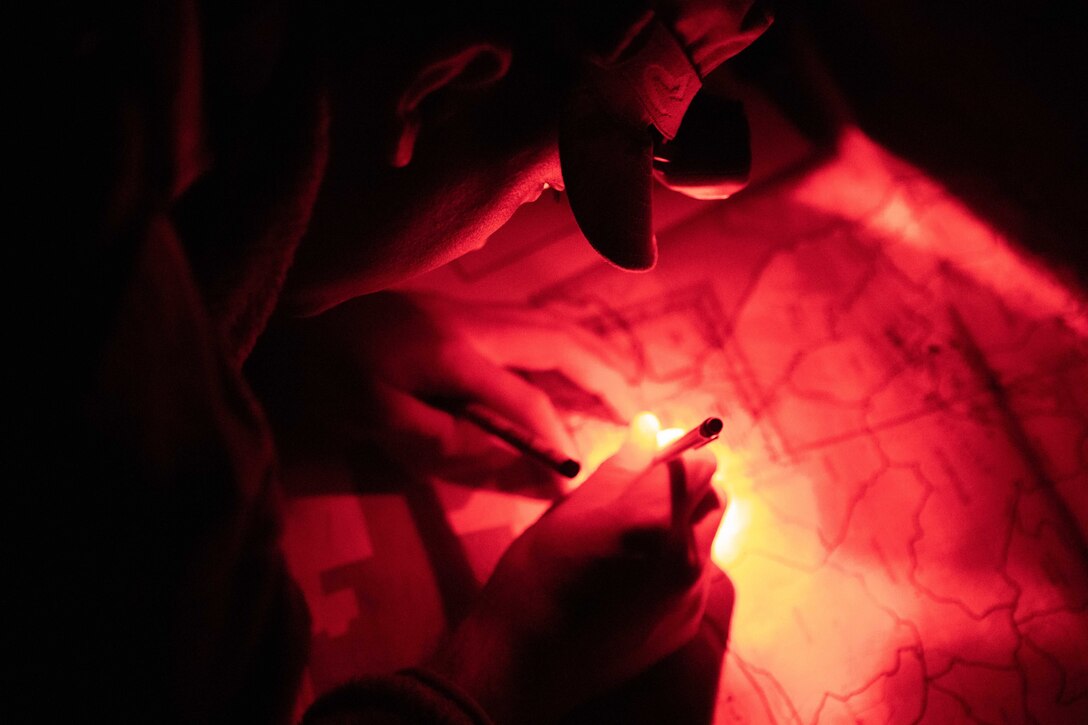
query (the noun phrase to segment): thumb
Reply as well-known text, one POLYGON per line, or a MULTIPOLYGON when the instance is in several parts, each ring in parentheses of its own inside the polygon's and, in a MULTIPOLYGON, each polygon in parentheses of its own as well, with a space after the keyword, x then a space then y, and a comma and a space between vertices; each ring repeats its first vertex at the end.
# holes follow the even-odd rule
POLYGON ((642 471, 650 465, 658 449, 657 442, 657 435, 660 429, 660 424, 657 418, 651 413, 640 413, 633 418, 629 427, 628 436, 622 447, 616 454, 613 460, 624 469, 635 471, 642 471))

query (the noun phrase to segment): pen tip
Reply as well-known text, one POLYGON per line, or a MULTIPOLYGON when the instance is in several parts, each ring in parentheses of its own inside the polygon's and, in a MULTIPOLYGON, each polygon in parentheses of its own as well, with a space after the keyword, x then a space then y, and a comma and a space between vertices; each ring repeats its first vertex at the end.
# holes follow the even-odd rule
POLYGON ((723 421, 719 418, 713 417, 705 420, 700 427, 700 434, 706 437, 711 437, 719 435, 723 428, 723 421))
POLYGON ((581 467, 579 462, 569 459, 559 464, 558 469, 560 474, 568 478, 573 478, 577 476, 581 467))

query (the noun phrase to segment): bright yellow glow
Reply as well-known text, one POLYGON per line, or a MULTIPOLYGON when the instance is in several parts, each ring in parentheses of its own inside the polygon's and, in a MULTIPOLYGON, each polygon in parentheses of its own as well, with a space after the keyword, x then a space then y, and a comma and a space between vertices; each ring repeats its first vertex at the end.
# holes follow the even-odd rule
MULTIPOLYGON (((714 454, 717 461, 717 469, 712 479, 712 484, 723 500, 727 502, 725 514, 716 534, 711 551, 711 557, 718 566, 724 569, 739 558, 747 531, 751 523, 752 517, 750 498, 752 483, 746 473, 742 457, 719 440, 711 443, 708 447, 714 454)), ((665 428, 656 434, 658 448, 663 447, 683 436, 687 430, 681 428, 665 428)))
POLYGON ((677 440, 685 434, 684 430, 680 428, 668 428, 658 431, 656 436, 656 440, 658 448, 662 448, 677 440))
POLYGON ((716 534, 711 549, 711 558, 719 567, 723 569, 736 560, 741 553, 742 537, 750 522, 750 510, 748 501, 744 499, 733 499, 728 502, 725 514, 716 534))
POLYGON ((655 437, 660 438, 660 421, 657 416, 648 411, 644 411, 637 414, 633 419, 631 425, 631 434, 633 439, 640 442, 655 437))
MULTIPOLYGON (((717 469, 711 482, 715 489, 726 503, 726 510, 712 545, 711 558, 723 570, 738 559, 748 538, 753 518, 752 503, 755 499, 752 490, 752 482, 747 474, 743 456, 718 440, 706 446, 717 459, 717 469)), ((646 456, 683 436, 687 429, 679 427, 661 428, 660 418, 651 412, 643 411, 634 416, 626 434, 629 443, 619 455, 633 455, 646 465, 646 456)), ((599 453, 604 457, 614 454, 616 441, 612 440, 599 453)), ((695 420, 699 416, 689 415, 678 418, 695 420)))
POLYGON ((726 512, 715 536, 711 550, 711 558, 720 568, 724 569, 739 558, 752 520, 751 502, 752 490, 752 481, 747 475, 742 456, 718 440, 708 446, 717 459, 717 469, 712 479, 715 488, 727 503, 726 512))

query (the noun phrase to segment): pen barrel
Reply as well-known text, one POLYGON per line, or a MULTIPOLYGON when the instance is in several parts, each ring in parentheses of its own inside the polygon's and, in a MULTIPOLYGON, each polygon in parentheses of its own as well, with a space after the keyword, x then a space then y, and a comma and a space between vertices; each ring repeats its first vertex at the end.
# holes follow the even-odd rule
POLYGON ((707 442, 707 440, 697 429, 688 432, 680 438, 669 444, 658 452, 654 459, 654 463, 658 463, 675 458, 687 451, 707 442))
POLYGON ((567 478, 574 478, 580 472, 580 464, 562 453, 554 449, 540 438, 482 406, 475 404, 467 404, 456 409, 455 413, 485 431, 502 440, 520 452, 544 464, 567 478))
POLYGON ((699 425, 686 433, 675 441, 667 445, 657 453, 653 460, 653 464, 659 463, 670 460, 679 456, 685 452, 702 446, 717 438, 723 426, 722 421, 718 418, 708 418, 699 425))

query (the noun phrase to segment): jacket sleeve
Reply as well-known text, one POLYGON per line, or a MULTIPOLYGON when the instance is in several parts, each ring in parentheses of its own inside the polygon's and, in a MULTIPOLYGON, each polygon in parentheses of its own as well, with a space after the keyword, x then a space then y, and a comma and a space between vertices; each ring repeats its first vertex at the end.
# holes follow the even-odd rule
POLYGON ((9 403, 8 476, 19 485, 5 515, 21 524, 6 528, 19 554, 11 573, 16 611, 4 622, 22 661, 14 690, 52 720, 80 721, 90 712, 114 722, 286 722, 289 718, 309 634, 305 608, 288 574, 278 547, 279 525, 274 451, 263 415, 221 348, 176 226, 173 204, 200 171, 199 42, 195 2, 85 4, 70 17, 51 17, 53 74, 39 84, 49 101, 17 104, 37 122, 22 140, 43 152, 23 184, 39 204, 11 269, 29 283, 8 334, 11 386, 34 392, 9 403))
POLYGON ((426 669, 412 668, 384 677, 362 678, 345 684, 320 697, 308 710, 301 725, 492 725, 492 720, 470 697, 454 684, 426 669))

